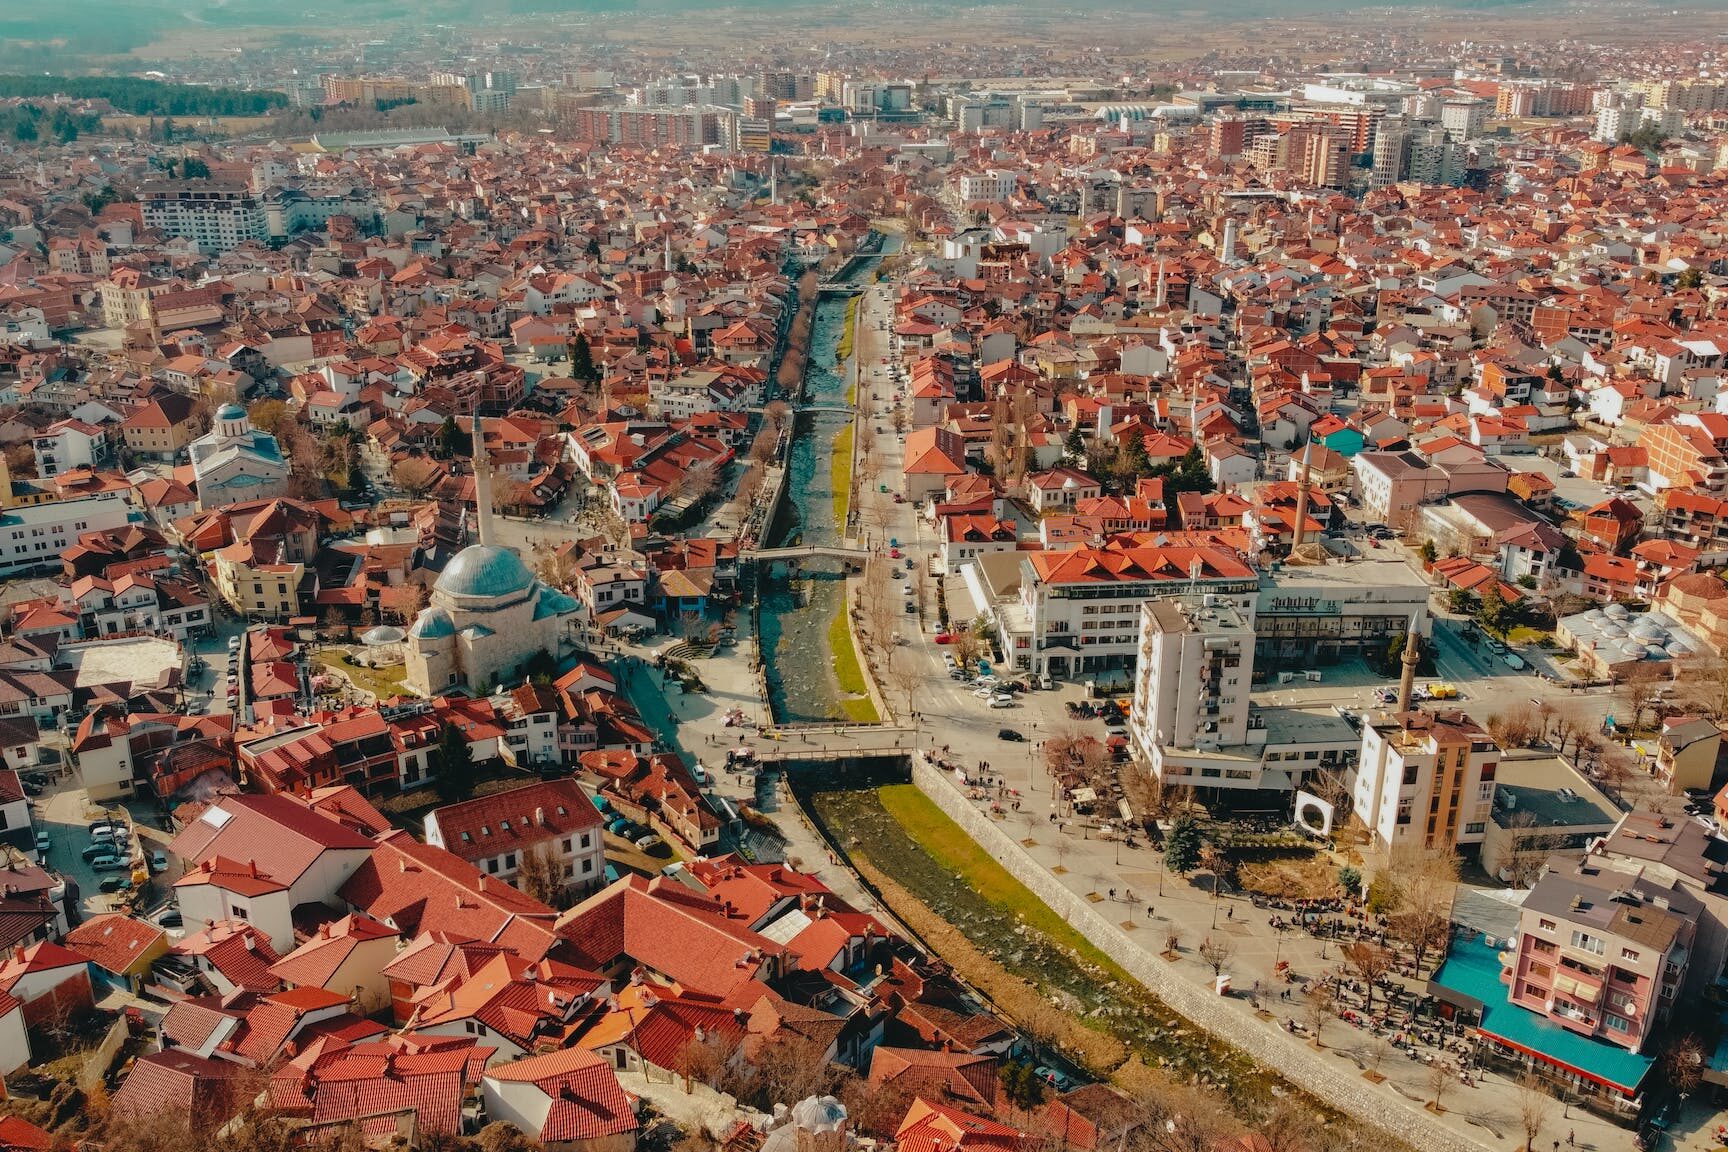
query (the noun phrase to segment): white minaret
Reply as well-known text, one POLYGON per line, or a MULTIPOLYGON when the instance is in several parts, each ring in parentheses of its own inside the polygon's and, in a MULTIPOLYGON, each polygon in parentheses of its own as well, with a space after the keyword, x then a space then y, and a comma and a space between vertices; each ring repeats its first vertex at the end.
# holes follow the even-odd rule
POLYGON ((669 227, 663 234, 663 271, 669 273, 673 271, 673 259, 670 241, 670 232, 669 227))
POLYGON ((779 205, 779 200, 777 182, 778 165, 777 160, 770 158, 770 200, 772 205, 779 205))
POLYGON ((1221 262, 1227 265, 1234 265, 1236 261, 1237 233, 1237 225, 1234 217, 1228 217, 1225 222, 1223 233, 1220 258, 1221 262))
POLYGON ((1167 291, 1166 265, 1162 257, 1159 262, 1159 267, 1156 291, 1155 309, 1161 311, 1166 307, 1167 291))
POLYGON ((484 440, 480 417, 477 413, 472 419, 472 438, 475 481, 477 543, 481 546, 493 545, 493 509, 492 476, 484 440))

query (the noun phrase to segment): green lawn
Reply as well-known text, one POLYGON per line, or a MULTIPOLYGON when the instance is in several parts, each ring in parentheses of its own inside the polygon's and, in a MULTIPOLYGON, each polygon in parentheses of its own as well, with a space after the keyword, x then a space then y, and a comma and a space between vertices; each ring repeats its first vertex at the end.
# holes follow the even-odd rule
POLYGON ((841 608, 830 625, 828 639, 836 678, 840 691, 849 697, 840 701, 848 719, 860 723, 880 723, 880 717, 868 692, 868 688, 851 633, 845 607, 841 608))
POLYGON ((346 653, 339 649, 324 649, 313 653, 313 660, 330 669, 339 676, 348 678, 356 688, 369 693, 380 700, 399 695, 414 695, 403 686, 406 670, 404 665, 375 669, 347 663, 346 653))
POLYGON ((1131 980, 1126 973, 1015 878, 919 790, 914 784, 884 786, 877 791, 884 809, 941 867, 965 878, 967 885, 984 900, 1017 916, 1032 930, 1037 931, 1059 945, 1075 950, 1085 962, 1105 968, 1116 979, 1131 980))
POLYGON ((1506 638, 1509 643, 1524 645, 1540 645, 1553 639, 1553 633, 1546 631, 1522 625, 1512 629, 1506 638))
POLYGON ((831 460, 831 482, 835 511, 835 521, 841 535, 844 535, 849 507, 852 460, 853 426, 849 424, 834 439, 831 460))

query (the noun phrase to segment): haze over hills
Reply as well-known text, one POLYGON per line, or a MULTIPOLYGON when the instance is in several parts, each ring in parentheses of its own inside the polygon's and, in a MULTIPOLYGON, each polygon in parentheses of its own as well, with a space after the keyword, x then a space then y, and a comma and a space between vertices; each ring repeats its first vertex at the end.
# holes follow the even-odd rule
MULTIPOLYGON (((303 4, 253 0, 166 6, 150 0, 72 0, 54 6, 0 5, 0 41, 58 45, 65 50, 93 56, 126 51, 163 34, 206 27, 288 29, 340 19, 347 24, 432 23, 478 23, 497 18, 542 13, 616 12, 634 10, 672 11, 717 8, 704 0, 431 0, 409 3, 399 0, 359 0, 334 6, 319 0, 303 4)), ((1190 0, 1125 0, 1096 6, 1118 10, 1203 14, 1222 20, 1322 14, 1368 8, 1421 7, 1478 8, 1559 4, 1563 0, 1381 0, 1373 4, 1351 0, 1222 0, 1201 6, 1190 0)), ((748 0, 732 6, 742 10, 794 9, 808 6, 807 0, 748 0)), ((994 7, 1035 6, 1031 0, 981 0, 994 7)), ((977 5, 953 4, 956 9, 977 5)))

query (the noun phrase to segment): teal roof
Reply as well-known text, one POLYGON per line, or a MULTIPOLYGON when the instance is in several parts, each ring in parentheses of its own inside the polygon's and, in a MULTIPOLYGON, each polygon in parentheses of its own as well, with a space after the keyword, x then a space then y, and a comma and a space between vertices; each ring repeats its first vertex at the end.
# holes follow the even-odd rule
POLYGON ((573 598, 559 590, 548 586, 542 586, 534 615, 536 620, 558 615, 568 614, 577 610, 578 604, 573 598))
POLYGON ((1487 946, 1479 934, 1457 939, 1433 982, 1482 1003, 1481 1031, 1488 1036, 1537 1055, 1631 1095, 1636 1095, 1654 1059, 1568 1030, 1538 1014, 1507 1002, 1507 988, 1500 980, 1501 967, 1498 950, 1487 946))
POLYGON ((215 419, 224 421, 241 420, 247 419, 247 414, 245 409, 236 403, 228 401, 217 411, 215 419))
POLYGON ((526 591, 534 584, 534 578, 515 551, 511 549, 487 545, 466 547, 454 557, 436 581, 435 589, 454 596, 501 598, 526 591))
POLYGON ((435 607, 428 607, 419 614, 409 632, 410 637, 422 639, 440 639, 454 635, 455 631, 453 621, 443 609, 435 607))

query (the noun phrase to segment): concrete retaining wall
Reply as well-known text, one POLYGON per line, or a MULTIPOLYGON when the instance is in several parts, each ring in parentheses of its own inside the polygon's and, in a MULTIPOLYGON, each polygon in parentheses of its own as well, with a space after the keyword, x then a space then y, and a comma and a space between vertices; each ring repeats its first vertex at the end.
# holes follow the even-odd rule
POLYGON ((1319 1052, 1293 1036, 1244 1013, 1172 971, 1170 964, 1144 949, 1082 897, 1074 893, 1034 860, 991 818, 966 801, 946 779, 918 757, 913 766, 913 779, 919 789, 1022 883, 1115 962, 1178 1013, 1337 1110, 1379 1128, 1423 1152, 1481 1152, 1488 1147, 1455 1130, 1424 1109, 1397 1099, 1391 1088, 1361 1078, 1353 1062, 1319 1052))

